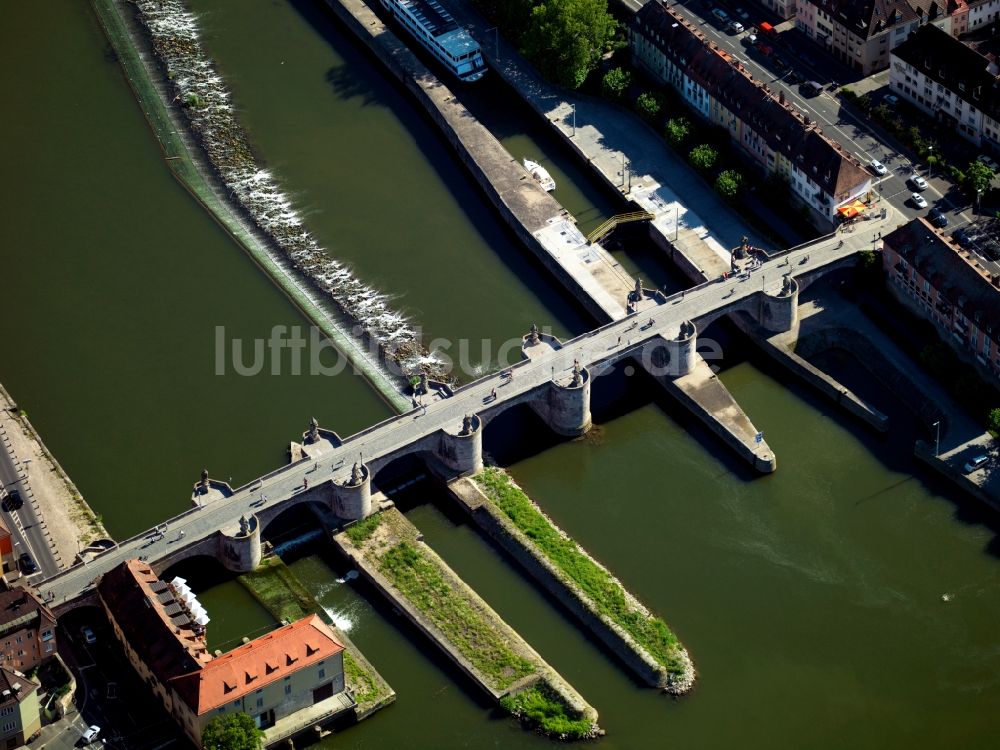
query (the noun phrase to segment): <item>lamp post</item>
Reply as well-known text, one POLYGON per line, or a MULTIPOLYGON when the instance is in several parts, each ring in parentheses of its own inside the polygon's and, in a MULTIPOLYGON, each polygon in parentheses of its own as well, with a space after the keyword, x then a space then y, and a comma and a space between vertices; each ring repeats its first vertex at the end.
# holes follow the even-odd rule
POLYGON ((487 35, 490 31, 494 31, 495 51, 495 63, 499 63, 500 59, 499 34, 498 27, 494 26, 486 30, 487 35))
POLYGON ((932 159, 934 158, 933 150, 933 146, 928 146, 928 159, 927 157, 928 165, 928 178, 931 178, 933 175, 933 163, 932 159))
POLYGON ((936 421, 932 426, 934 426, 936 430, 935 445, 935 457, 939 457, 939 449, 940 427, 940 421, 936 421))

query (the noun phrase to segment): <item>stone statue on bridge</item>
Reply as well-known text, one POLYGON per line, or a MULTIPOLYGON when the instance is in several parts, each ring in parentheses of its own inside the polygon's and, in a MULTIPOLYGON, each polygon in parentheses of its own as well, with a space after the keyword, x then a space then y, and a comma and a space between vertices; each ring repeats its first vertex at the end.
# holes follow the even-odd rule
POLYGON ((204 494, 208 492, 209 488, 209 474, 207 469, 203 469, 201 473, 199 488, 200 493, 204 494))
POLYGON ((360 463, 356 462, 353 464, 350 486, 361 486, 364 481, 364 475, 360 463))
POLYGON ((537 345, 540 341, 539 329, 535 323, 532 323, 529 333, 528 343, 531 345, 537 345))
POLYGON ((572 386, 577 387, 581 386, 583 382, 582 374, 582 370, 579 361, 575 359, 573 367, 572 386))
POLYGON ((460 434, 464 436, 471 435, 473 432, 473 420, 471 415, 464 415, 462 427, 460 434))
POLYGON ((310 428, 307 434, 306 442, 312 444, 320 441, 319 424, 314 416, 310 421, 310 428))

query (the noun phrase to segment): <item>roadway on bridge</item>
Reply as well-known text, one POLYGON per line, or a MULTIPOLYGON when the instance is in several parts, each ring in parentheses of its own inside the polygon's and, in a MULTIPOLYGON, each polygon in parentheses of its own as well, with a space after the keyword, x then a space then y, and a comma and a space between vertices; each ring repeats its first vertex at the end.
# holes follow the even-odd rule
POLYGON ((782 287, 784 274, 797 276, 814 271, 871 246, 876 233, 889 231, 898 217, 890 210, 885 220, 863 222, 857 232, 830 237, 771 260, 747 278, 716 279, 667 298, 663 304, 609 324, 565 343, 560 350, 514 365, 512 382, 503 385, 497 375, 489 375, 456 390, 453 396, 390 419, 347 438, 341 446, 310 461, 300 462, 242 487, 229 498, 187 512, 167 521, 165 533, 148 532, 125 542, 89 562, 80 564, 41 583, 38 590, 55 605, 73 598, 97 582, 98 577, 125 560, 144 556, 152 562, 208 538, 220 529, 234 524, 241 515, 276 506, 305 490, 304 481, 312 488, 332 478, 346 483, 353 462, 361 455, 366 463, 397 452, 429 434, 446 427, 457 433, 464 415, 487 412, 553 380, 568 380, 575 360, 586 366, 638 353, 644 343, 663 333, 672 337, 682 321, 700 319, 724 307, 734 307, 747 298, 762 291, 775 295, 782 287), (489 397, 496 388, 496 401, 489 397))

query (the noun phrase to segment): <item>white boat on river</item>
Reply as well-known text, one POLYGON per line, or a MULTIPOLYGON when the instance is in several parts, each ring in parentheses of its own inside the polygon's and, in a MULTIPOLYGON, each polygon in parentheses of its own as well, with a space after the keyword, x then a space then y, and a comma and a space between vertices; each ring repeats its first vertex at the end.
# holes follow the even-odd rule
POLYGON ((550 192, 555 189, 556 183, 547 170, 539 164, 529 159, 525 158, 523 162, 524 167, 546 192, 550 192))

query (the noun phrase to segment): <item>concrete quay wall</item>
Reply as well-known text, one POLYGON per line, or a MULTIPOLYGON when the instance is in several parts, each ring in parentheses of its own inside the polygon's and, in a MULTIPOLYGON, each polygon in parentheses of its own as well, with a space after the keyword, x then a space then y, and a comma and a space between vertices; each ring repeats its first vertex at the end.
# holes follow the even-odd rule
MULTIPOLYGON (((446 484, 449 495, 471 518, 474 522, 509 554, 534 578, 603 642, 620 660, 649 685, 674 694, 683 694, 693 687, 695 676, 694 667, 685 649, 680 652, 688 668, 684 679, 676 679, 621 627, 600 613, 592 599, 548 559, 541 550, 494 505, 471 478, 460 478, 446 484)), ((648 613, 645 607, 623 587, 627 599, 636 609, 648 613)))
POLYGON ((599 322, 609 322, 612 318, 587 289, 550 253, 544 248, 534 233, 544 228, 554 219, 570 219, 569 215, 556 200, 538 186, 489 131, 471 115, 446 86, 429 71, 362 0, 326 0, 328 6, 386 66, 416 99, 438 126, 495 208, 518 237, 588 310, 599 322))

